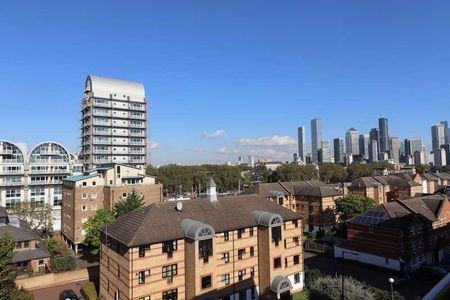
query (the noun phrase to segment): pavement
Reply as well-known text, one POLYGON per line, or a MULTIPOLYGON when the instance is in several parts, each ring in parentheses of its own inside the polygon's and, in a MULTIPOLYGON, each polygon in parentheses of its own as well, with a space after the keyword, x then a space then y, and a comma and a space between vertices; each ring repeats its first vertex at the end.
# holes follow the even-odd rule
POLYGON ((71 289, 76 293, 78 297, 81 297, 81 291, 80 293, 81 284, 85 282, 89 282, 89 280, 83 280, 81 281, 73 282, 65 284, 48 287, 31 291, 34 296, 34 300, 58 300, 60 292, 67 289, 71 289))
MULTIPOLYGON (((345 276, 351 276, 356 279, 378 288, 385 290, 390 291, 390 285, 388 281, 389 278, 396 275, 397 272, 357 262, 346 260, 344 264, 344 272, 345 276)), ((420 299, 439 282, 439 278, 419 274, 401 285, 394 286, 394 290, 398 292, 408 300, 413 300, 420 299)), ((319 269, 323 274, 330 275, 341 275, 342 267, 342 263, 341 259, 334 258, 329 256, 319 255, 307 252, 304 252, 304 262, 308 269, 319 269)))

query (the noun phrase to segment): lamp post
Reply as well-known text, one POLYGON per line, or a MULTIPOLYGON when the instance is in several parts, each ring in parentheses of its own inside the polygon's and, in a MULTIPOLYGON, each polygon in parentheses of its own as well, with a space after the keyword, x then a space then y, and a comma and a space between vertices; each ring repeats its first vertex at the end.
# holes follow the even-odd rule
POLYGON ((389 280, 391 287, 391 299, 394 300, 394 289, 393 291, 394 278, 390 277, 392 278, 389 278, 389 280))
POLYGON ((355 252, 346 251, 342 251, 342 257, 341 255, 342 263, 342 283, 341 296, 341 300, 345 300, 344 291, 344 258, 345 254, 350 254, 356 256, 360 255, 359 254, 355 252))

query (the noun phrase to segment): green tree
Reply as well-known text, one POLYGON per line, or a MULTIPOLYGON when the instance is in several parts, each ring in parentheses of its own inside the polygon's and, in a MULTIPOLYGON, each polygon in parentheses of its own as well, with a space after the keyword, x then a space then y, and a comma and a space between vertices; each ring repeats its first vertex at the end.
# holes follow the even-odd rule
POLYGON ((104 227, 108 223, 110 223, 115 220, 115 215, 113 211, 105 210, 100 208, 94 216, 90 218, 83 224, 83 228, 86 233, 85 238, 83 243, 89 247, 91 254, 98 255, 99 250, 100 246, 100 229, 104 227))
POLYGON ((276 171, 271 174, 270 181, 274 182, 277 181, 295 181, 310 180, 317 179, 318 173, 315 165, 305 165, 287 164, 283 164, 277 168, 276 171))
POLYGON ((384 169, 393 170, 395 166, 389 163, 383 163, 373 162, 375 163, 360 164, 362 163, 351 164, 353 165, 349 166, 347 170, 348 174, 348 180, 350 181, 356 178, 363 177, 371 176, 375 175, 373 173, 374 169, 384 169))
POLYGON ((417 173, 421 174, 428 173, 430 171, 431 167, 430 165, 421 164, 417 164, 413 167, 415 167, 417 173))
POLYGON ((319 278, 323 276, 321 272, 317 269, 306 269, 305 272, 305 284, 308 289, 312 283, 313 284, 318 278, 319 278))
MULTIPOLYGON (((314 300, 340 300, 341 298, 342 287, 341 283, 342 281, 342 277, 338 276, 333 277, 329 276, 323 276, 311 283, 308 290, 309 294, 309 299, 314 300)), ((344 277, 345 295, 345 299, 377 300, 373 292, 371 288, 367 285, 350 277, 344 277)))
POLYGON ((127 213, 144 205, 144 196, 140 194, 133 189, 131 193, 124 200, 117 202, 114 206, 114 211, 116 218, 117 218, 127 213))
POLYGON ((367 211, 375 206, 375 203, 373 199, 360 196, 350 194, 343 197, 339 197, 339 198, 335 200, 336 208, 336 214, 338 215, 340 223, 346 223, 350 219, 354 217, 367 211))
POLYGON ((25 222, 34 230, 40 231, 43 235, 47 235, 51 233, 53 225, 52 222, 52 208, 50 204, 46 203, 42 203, 31 201, 24 201, 19 204, 12 207, 11 210, 13 213, 17 215, 20 220, 25 222))
POLYGON ((48 238, 43 239, 43 242, 45 246, 49 251, 52 254, 50 255, 54 255, 60 248, 60 246, 56 240, 50 237, 46 237, 48 238))
POLYGON ((15 281, 16 273, 16 269, 13 260, 14 255, 15 243, 11 236, 7 234, 3 234, 0 238, 0 300, 4 300, 11 299, 11 296, 16 289, 15 281))
POLYGON ((320 179, 325 182, 328 183, 339 183, 344 181, 347 176, 347 172, 342 165, 337 164, 333 163, 322 163, 319 168, 320 179))

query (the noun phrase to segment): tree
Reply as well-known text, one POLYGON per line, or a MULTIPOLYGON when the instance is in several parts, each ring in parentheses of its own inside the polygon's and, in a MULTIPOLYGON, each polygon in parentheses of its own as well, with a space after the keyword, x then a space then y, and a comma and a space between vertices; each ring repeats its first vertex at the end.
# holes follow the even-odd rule
POLYGON ((44 235, 48 235, 52 230, 53 225, 52 222, 52 208, 50 204, 46 203, 41 203, 33 201, 24 201, 19 204, 12 207, 11 211, 18 216, 19 220, 26 222, 30 227, 32 229, 41 231, 44 235))
POLYGON ((318 278, 319 278, 323 276, 321 272, 317 269, 306 269, 305 272, 305 285, 308 289, 312 283, 313 284, 318 278))
POLYGON ((114 209, 115 217, 117 218, 127 213, 144 205, 144 196, 140 194, 133 189, 131 193, 123 200, 118 202, 114 205, 114 209))
POLYGON ((373 173, 374 169, 384 169, 393 170, 394 166, 393 165, 389 163, 384 163, 375 162, 371 163, 363 164, 359 163, 353 164, 347 168, 348 176, 348 180, 350 181, 356 178, 363 177, 371 176, 375 175, 373 173))
POLYGON ((430 165, 422 164, 417 164, 413 167, 415 167, 417 173, 421 174, 428 173, 430 171, 431 167, 430 165))
POLYGON ((322 163, 320 166, 319 170, 320 178, 321 180, 327 183, 339 183, 344 181, 347 176, 347 172, 342 165, 337 164, 333 163, 322 163))
MULTIPOLYGON (((324 276, 319 278, 310 284, 308 291, 309 291, 309 299, 316 300, 340 300, 342 291, 342 277, 340 276, 330 277, 332 276, 324 276)), ((350 277, 344 277, 344 283, 345 299, 375 300, 376 300, 375 295, 369 285, 367 285, 350 277)))
POLYGON ((98 255, 99 250, 100 246, 100 229, 104 227, 108 223, 110 223, 115 220, 115 216, 113 211, 101 209, 100 208, 94 216, 90 218, 83 224, 83 228, 86 233, 85 238, 83 243, 89 247, 92 255, 98 255))
POLYGON ((343 197, 339 197, 339 198, 335 200, 336 210, 336 214, 338 215, 340 223, 346 223, 350 219, 354 217, 367 211, 375 206, 375 202, 373 199, 360 196, 350 194, 343 197))
POLYGON ((13 260, 14 255, 15 243, 11 236, 7 234, 3 234, 0 238, 0 300, 4 300, 11 299, 12 294, 16 289, 15 281, 16 273, 16 269, 13 260))
POLYGON ((52 254, 50 255, 54 255, 60 248, 60 246, 56 240, 50 237, 46 237, 48 238, 43 239, 43 242, 45 246, 49 251, 52 254))
POLYGON ((287 164, 283 164, 277 168, 275 172, 272 173, 269 180, 273 182, 278 181, 297 181, 317 179, 318 173, 315 165, 305 165, 287 164))

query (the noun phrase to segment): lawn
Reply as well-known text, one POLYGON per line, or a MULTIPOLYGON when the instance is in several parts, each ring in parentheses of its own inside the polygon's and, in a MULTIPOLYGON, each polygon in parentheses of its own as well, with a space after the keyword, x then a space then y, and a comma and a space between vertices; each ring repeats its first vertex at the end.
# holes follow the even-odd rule
POLYGON ((292 300, 308 300, 308 294, 306 290, 303 291, 298 293, 293 294, 292 300))

